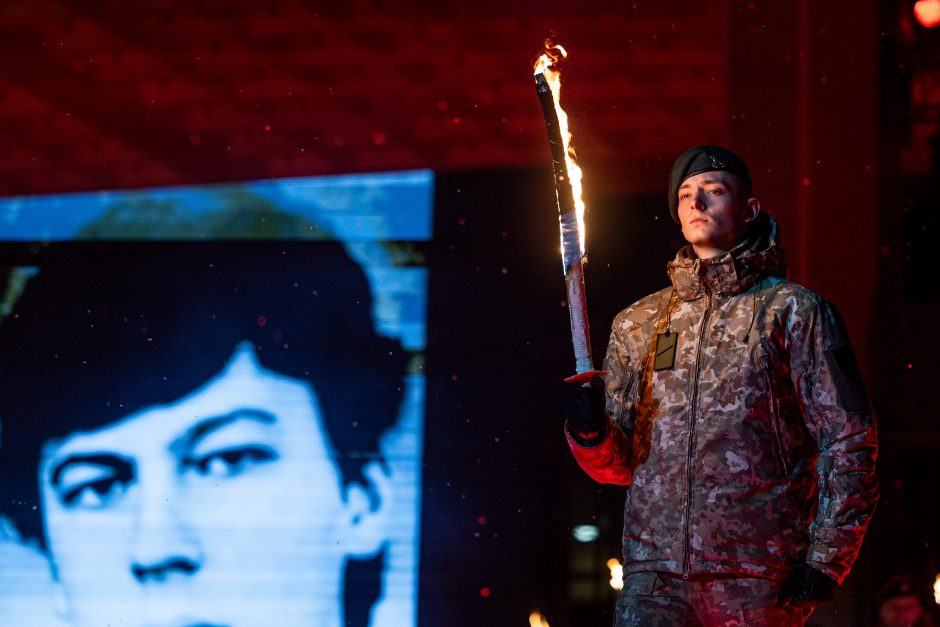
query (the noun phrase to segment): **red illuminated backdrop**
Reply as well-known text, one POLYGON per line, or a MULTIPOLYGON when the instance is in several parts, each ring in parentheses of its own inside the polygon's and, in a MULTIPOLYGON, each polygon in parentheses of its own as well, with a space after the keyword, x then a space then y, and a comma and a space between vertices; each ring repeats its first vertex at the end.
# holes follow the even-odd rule
POLYGON ((703 142, 731 144, 748 158, 766 207, 780 218, 795 277, 828 294, 848 312, 855 337, 865 338, 870 327, 871 293, 845 287, 843 269, 831 260, 852 256, 855 276, 874 277, 874 252, 876 145, 874 1, 853 3, 853 20, 827 3, 793 2, 591 2, 575 7, 563 2, 387 2, 364 0, 341 2, 104 2, 87 4, 50 0, 15 0, 0 7, 2 71, 0 83, 0 193, 10 195, 412 168, 446 170, 545 165, 544 133, 528 70, 543 36, 554 30, 570 51, 565 90, 590 195, 661 192, 671 159, 687 146, 703 142))
POLYGON ((2 116, 9 145, 1 159, 0 192, 22 193, 423 167, 451 169, 542 164, 545 159, 541 123, 533 100, 529 68, 543 37, 554 28, 572 50, 569 97, 577 101, 582 151, 594 161, 615 163, 626 172, 623 181, 647 189, 661 186, 644 178, 644 163, 669 158, 689 141, 727 140, 727 12, 686 1, 666 9, 651 1, 626 9, 613 2, 582 10, 534 16, 530 6, 505 7, 497 3, 447 3, 449 9, 397 8, 378 2, 312 2, 230 3, 217 2, 97 3, 94 11, 76 3, 41 1, 5 3, 0 18, 4 26, 2 116))

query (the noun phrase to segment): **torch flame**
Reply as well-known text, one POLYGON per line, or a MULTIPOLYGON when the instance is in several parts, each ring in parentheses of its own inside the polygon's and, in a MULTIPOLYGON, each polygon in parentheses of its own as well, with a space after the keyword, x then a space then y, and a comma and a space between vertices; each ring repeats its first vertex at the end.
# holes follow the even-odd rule
POLYGON ((559 72, 557 68, 561 61, 567 58, 567 51, 560 45, 555 43, 549 38, 544 41, 544 50, 535 63, 535 74, 542 73, 549 69, 557 76, 559 72))
POLYGON ((544 41, 544 49, 534 65, 534 74, 542 73, 552 92, 555 110, 559 121, 559 126, 565 149, 566 168, 574 199, 580 237, 580 249, 583 257, 585 250, 585 243, 586 239, 584 219, 585 205, 583 200, 581 168, 577 165, 575 152, 571 144, 571 135, 569 130, 567 114, 560 104, 560 64, 568 55, 567 51, 560 45, 556 44, 549 38, 544 41))

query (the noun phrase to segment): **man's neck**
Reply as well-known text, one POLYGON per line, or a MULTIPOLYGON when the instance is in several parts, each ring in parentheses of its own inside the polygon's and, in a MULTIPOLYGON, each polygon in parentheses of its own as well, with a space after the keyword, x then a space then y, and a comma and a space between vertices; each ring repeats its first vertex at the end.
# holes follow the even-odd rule
POLYGON ((700 259, 704 260, 719 256, 724 254, 729 251, 718 248, 709 246, 700 246, 693 244, 692 248, 696 256, 700 259))

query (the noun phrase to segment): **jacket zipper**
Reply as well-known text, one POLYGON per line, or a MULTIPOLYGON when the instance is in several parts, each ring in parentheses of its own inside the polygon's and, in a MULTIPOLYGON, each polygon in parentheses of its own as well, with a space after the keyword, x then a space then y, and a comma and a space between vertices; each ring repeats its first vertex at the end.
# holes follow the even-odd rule
POLYGON ((712 304, 712 298, 710 293, 706 288, 706 306, 703 313, 697 346, 690 404, 690 421, 687 458, 687 497, 684 536, 685 542, 685 553, 683 563, 683 579, 688 579, 690 571, 691 553, 691 518, 692 508, 693 464, 695 435, 697 418, 697 403, 701 356, 703 349, 708 320, 712 304))

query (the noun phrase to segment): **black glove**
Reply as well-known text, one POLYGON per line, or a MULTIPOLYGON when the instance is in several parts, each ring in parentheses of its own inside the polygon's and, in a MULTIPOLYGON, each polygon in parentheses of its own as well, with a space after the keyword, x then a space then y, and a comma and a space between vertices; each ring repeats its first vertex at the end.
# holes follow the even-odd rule
POLYGON ((598 442, 606 436, 609 422, 605 411, 605 383, 603 377, 595 375, 588 386, 580 384, 572 384, 567 395, 565 407, 568 429, 581 444, 588 444, 598 442))
POLYGON ((778 594, 778 604, 782 606, 794 605, 801 607, 812 607, 831 600, 838 585, 836 581, 823 573, 807 564, 801 564, 792 570, 782 584, 778 594))

